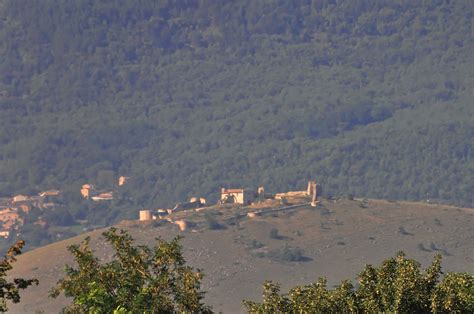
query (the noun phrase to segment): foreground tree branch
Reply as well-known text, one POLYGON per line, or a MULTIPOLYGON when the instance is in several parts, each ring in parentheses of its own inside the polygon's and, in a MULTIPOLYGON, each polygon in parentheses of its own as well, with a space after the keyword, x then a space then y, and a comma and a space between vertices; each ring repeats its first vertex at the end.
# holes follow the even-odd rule
POLYGON ((0 262, 0 311, 4 312, 8 311, 7 300, 10 300, 14 303, 20 303, 20 297, 19 293, 20 289, 25 289, 30 286, 34 284, 38 285, 39 281, 36 279, 32 279, 14 278, 13 282, 9 282, 6 278, 7 272, 13 268, 12 264, 16 261, 16 256, 21 254, 21 251, 25 243, 23 240, 19 240, 14 245, 10 247, 7 253, 0 262))

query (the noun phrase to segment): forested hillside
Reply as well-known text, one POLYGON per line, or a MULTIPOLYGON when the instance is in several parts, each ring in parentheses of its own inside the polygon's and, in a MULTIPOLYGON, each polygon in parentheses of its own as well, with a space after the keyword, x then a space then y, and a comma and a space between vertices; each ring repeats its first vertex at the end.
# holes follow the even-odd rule
POLYGON ((430 199, 468 206, 474 206, 474 136, 472 10, 471 1, 171 1, 12 1, 0 2, 0 196, 23 193, 35 193, 48 188, 61 188, 64 203, 74 219, 88 219, 108 224, 125 217, 136 217, 138 208, 170 206, 191 196, 207 196, 213 203, 220 186, 236 187, 264 185, 269 192, 303 188, 308 178, 317 179, 326 195, 355 195, 378 198, 421 200, 430 199), (87 182, 111 189, 120 174, 132 177, 111 206, 98 206, 81 201, 79 187, 87 182))

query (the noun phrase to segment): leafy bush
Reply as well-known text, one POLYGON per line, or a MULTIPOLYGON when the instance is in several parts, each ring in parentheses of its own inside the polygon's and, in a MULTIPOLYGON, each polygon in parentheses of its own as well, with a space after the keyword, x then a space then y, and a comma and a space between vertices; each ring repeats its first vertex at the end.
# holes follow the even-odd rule
POLYGON ((427 252, 431 252, 431 250, 425 247, 423 243, 419 243, 417 246, 417 248, 421 251, 427 252))
POLYGON ((252 249, 256 249, 264 247, 265 245, 261 242, 255 239, 254 239, 249 242, 249 247, 252 249))
POLYGON ((406 230, 403 226, 400 226, 399 229, 399 234, 404 235, 411 235, 411 236, 414 234, 407 231, 406 230))
POLYGON ((328 209, 323 207, 323 208, 320 209, 320 215, 323 216, 329 216, 333 213, 328 209))
POLYGON ((429 312, 438 313, 474 313, 474 276, 466 273, 447 273, 440 282, 441 270, 441 255, 435 256, 431 266, 421 272, 419 262, 406 258, 404 252, 399 252, 396 257, 385 260, 379 268, 367 264, 363 271, 358 274, 358 286, 356 287, 346 279, 333 289, 328 289, 326 278, 320 278, 317 282, 307 285, 293 287, 287 294, 280 294, 280 286, 269 281, 264 283, 263 302, 259 303, 251 301, 242 301, 248 312, 253 313, 373 313, 389 312, 410 313, 425 313, 429 312))
POLYGON ((267 253, 266 256, 277 261, 290 262, 295 262, 304 261, 308 258, 305 258, 303 254, 303 250, 285 245, 283 248, 272 250, 267 253))
POLYGON ((269 237, 272 239, 276 239, 278 240, 282 239, 281 235, 279 233, 278 229, 274 228, 273 227, 270 231, 269 237))
POLYGON ((205 217, 206 225, 209 230, 216 230, 225 229, 225 225, 224 225, 220 223, 211 215, 206 215, 205 217))

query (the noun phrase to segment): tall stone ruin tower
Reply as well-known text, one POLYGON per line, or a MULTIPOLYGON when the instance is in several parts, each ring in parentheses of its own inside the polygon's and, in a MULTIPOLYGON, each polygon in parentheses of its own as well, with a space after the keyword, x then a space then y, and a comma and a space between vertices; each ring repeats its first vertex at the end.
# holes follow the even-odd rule
POLYGON ((314 207, 316 207, 318 202, 317 197, 317 186, 316 181, 308 181, 307 194, 308 196, 312 196, 311 202, 311 206, 314 207))

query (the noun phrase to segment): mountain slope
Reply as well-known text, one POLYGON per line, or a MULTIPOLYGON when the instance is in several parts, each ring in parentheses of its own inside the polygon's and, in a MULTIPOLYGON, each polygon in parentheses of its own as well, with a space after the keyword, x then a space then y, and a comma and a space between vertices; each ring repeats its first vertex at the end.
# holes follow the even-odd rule
MULTIPOLYGON (((375 200, 357 200, 339 199, 334 201, 322 200, 318 208, 306 207, 271 213, 252 218, 244 217, 227 219, 249 210, 248 208, 233 209, 227 207, 210 209, 197 213, 180 213, 189 221, 197 224, 182 233, 175 224, 123 222, 116 227, 128 229, 138 243, 152 245, 155 237, 169 239, 178 234, 184 236, 183 243, 186 260, 191 265, 204 271, 203 289, 207 291, 205 301, 217 310, 234 313, 241 311, 241 299, 259 299, 263 280, 273 280, 283 283, 283 290, 295 285, 314 281, 321 276, 327 277, 330 286, 344 279, 354 279, 357 271, 361 270, 366 263, 376 264, 402 250, 426 267, 437 252, 443 254, 442 271, 474 272, 474 261, 471 253, 474 249, 472 238, 474 222, 474 209, 429 204, 375 200), (218 229, 212 224, 199 222, 210 217, 222 226, 218 229), (300 261, 289 262, 289 255, 300 261)), ((110 249, 104 246, 100 235, 101 229, 31 251, 20 256, 11 275, 26 277, 37 276, 41 285, 24 290, 21 303, 11 307, 13 313, 34 312, 39 309, 48 312, 59 311, 68 301, 64 299, 53 300, 46 297, 47 291, 62 275, 63 264, 73 262, 65 246, 78 243, 86 236, 91 236, 91 245, 100 259, 110 259, 110 249)))

